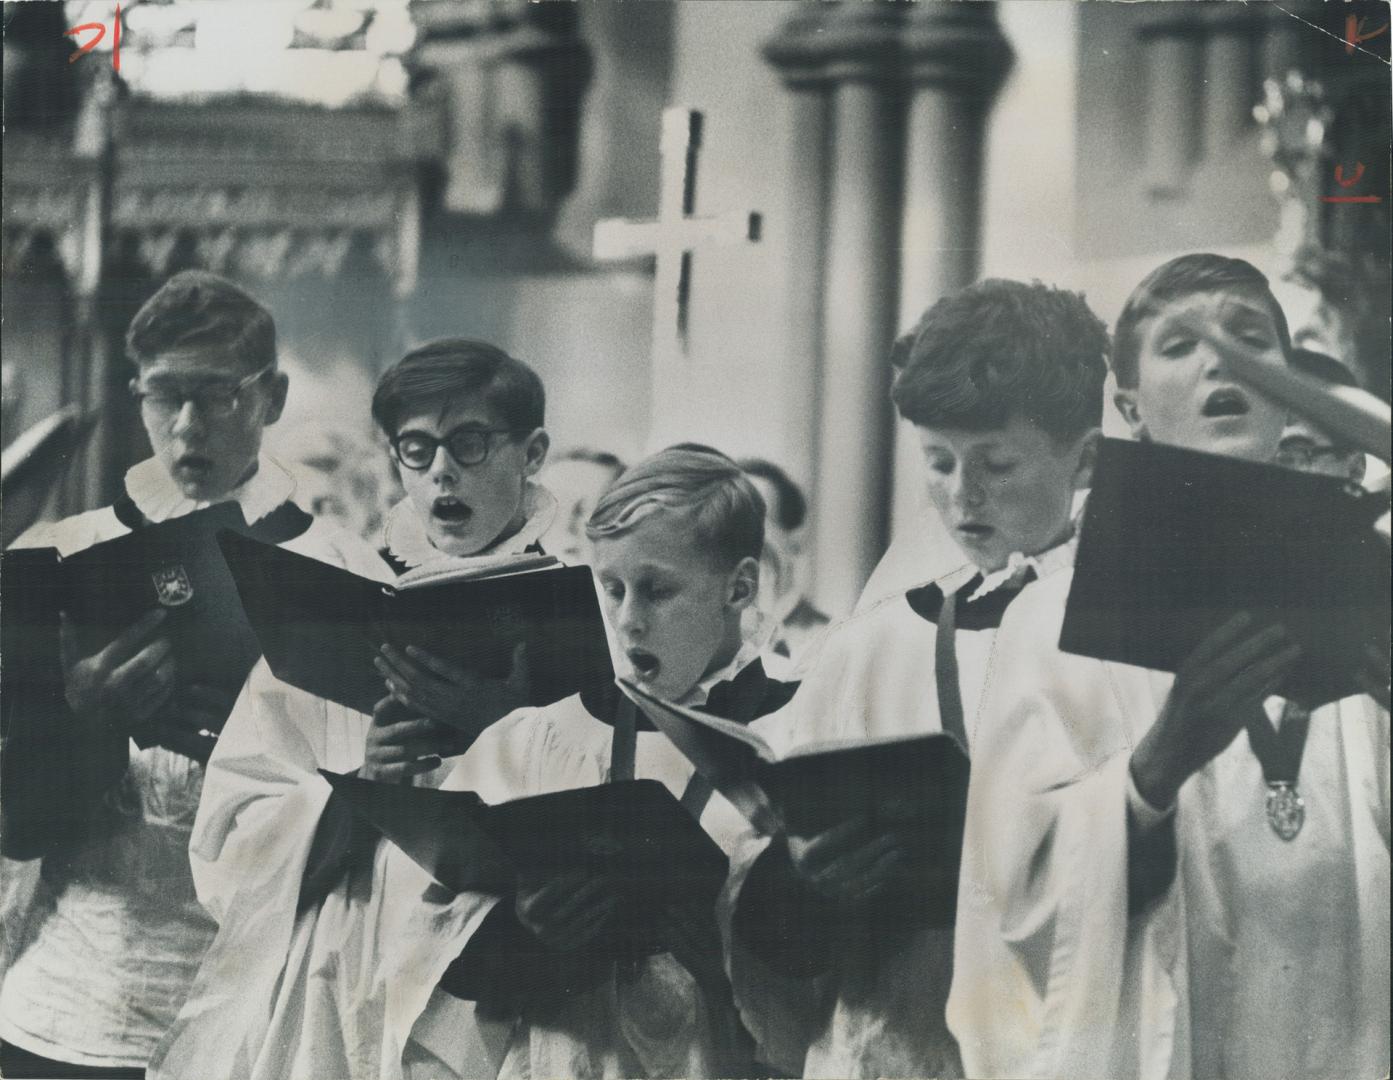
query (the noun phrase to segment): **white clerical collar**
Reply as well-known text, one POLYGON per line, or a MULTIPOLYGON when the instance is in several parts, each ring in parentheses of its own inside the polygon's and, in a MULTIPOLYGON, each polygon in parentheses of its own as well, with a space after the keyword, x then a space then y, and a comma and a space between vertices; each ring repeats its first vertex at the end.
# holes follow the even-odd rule
POLYGON ((240 505, 246 524, 254 524, 291 500, 295 490, 295 480, 285 469, 267 455, 260 454, 255 472, 248 480, 221 498, 214 500, 193 500, 184 495, 158 458, 152 457, 133 466, 125 475, 125 490, 137 508, 148 521, 159 522, 176 518, 219 502, 234 501, 240 505))
POLYGON ((1033 570, 1037 580, 1074 564, 1077 547, 1077 528, 1072 525, 1068 536, 1058 544, 1030 557, 1016 551, 1009 556, 1005 567, 983 576, 983 581, 973 593, 973 599, 980 598, 999 588, 1009 584, 1019 584, 1028 570, 1033 570))
MULTIPOLYGON (((457 558, 441 551, 431 543, 424 523, 409 497, 401 500, 389 513, 383 531, 383 541, 390 554, 410 569, 435 560, 457 558)), ((521 528, 512 535, 465 558, 489 555, 517 554, 536 544, 552 525, 557 511, 556 500, 547 489, 529 480, 524 491, 523 505, 526 518, 521 528)))
POLYGON ((705 704, 712 689, 720 683, 734 680, 741 671, 760 658, 761 650, 757 642, 746 639, 731 661, 701 679, 677 704, 692 708, 698 708, 705 704))

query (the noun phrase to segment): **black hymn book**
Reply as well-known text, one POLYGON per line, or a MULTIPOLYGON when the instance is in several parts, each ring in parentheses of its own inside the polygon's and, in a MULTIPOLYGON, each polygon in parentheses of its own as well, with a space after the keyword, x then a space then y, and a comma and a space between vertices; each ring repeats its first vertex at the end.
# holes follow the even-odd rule
POLYGON ((905 869, 908 879, 929 872, 955 880, 965 821, 970 765, 956 739, 939 732, 898 737, 811 742, 780 755, 750 728, 661 699, 630 680, 621 678, 618 684, 707 780, 758 830, 768 835, 812 836, 858 816, 911 831, 923 861, 905 869))
MULTIPOLYGON (((248 529, 239 505, 227 501, 160 523, 150 524, 125 535, 92 546, 61 559, 53 573, 50 595, 71 620, 80 654, 95 653, 152 609, 161 608, 167 613, 160 632, 172 644, 180 687, 199 682, 235 697, 260 654, 258 643, 243 613, 237 591, 216 540, 217 534, 248 529)), ((163 742, 161 730, 182 727, 179 691, 151 724, 132 734, 141 747, 163 742)))
POLYGON ((649 779, 621 781, 486 804, 474 793, 383 783, 321 770, 321 774, 357 815, 450 890, 509 894, 520 880, 540 882, 568 872, 616 877, 625 898, 626 915, 619 932, 627 946, 653 952, 661 947, 653 917, 666 901, 697 900, 713 905, 727 873, 727 859, 719 847, 660 781, 649 779))
POLYGON ((1355 491, 1337 479, 1159 444, 1103 439, 1081 527, 1076 566, 1059 645, 1065 652, 1174 672, 1204 636, 1242 610, 1264 622, 1279 621, 1303 652, 1279 693, 1309 708, 1360 692, 1356 671, 1366 643, 1388 644, 1390 609, 1389 547, 1372 525, 1388 507, 1387 497, 1355 491))
POLYGON ((613 680, 607 637, 589 567, 561 567, 552 556, 508 556, 464 566, 427 564, 388 584, 229 532, 219 539, 244 607, 272 672, 288 684, 366 714, 387 692, 372 662, 384 643, 404 650, 410 644, 483 677, 502 679, 509 674, 516 645, 523 643, 528 670, 528 704, 543 705, 613 680))

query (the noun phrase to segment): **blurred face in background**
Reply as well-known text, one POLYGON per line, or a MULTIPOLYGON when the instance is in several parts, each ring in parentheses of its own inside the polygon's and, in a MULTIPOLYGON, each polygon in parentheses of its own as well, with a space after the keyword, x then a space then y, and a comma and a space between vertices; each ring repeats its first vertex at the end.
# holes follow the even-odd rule
POLYGON ((569 564, 590 564, 593 560, 592 546, 585 533, 585 525, 603 493, 618 476, 618 470, 610 466, 592 461, 569 458, 555 461, 546 467, 539 480, 557 500, 558 510, 555 521, 541 541, 544 550, 569 564))
POLYGON ((801 572, 802 530, 790 531, 783 529, 779 523, 780 508, 778 491, 774 484, 765 477, 751 473, 745 474, 762 497, 766 507, 764 548, 760 562, 761 567, 758 606, 764 613, 777 614, 782 602, 801 593, 801 572))

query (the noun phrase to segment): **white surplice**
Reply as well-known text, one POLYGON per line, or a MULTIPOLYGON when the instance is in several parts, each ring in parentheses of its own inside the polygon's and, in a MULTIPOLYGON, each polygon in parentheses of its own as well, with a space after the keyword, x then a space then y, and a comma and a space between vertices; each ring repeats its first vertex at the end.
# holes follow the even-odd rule
MULTIPOLYGON (((184 1000, 216 927, 197 900, 186 851, 206 771, 196 761, 157 745, 142 750, 131 743, 126 776, 94 810, 93 839, 57 857, 42 860, 43 888, 37 895, 38 909, 29 912, 29 937, 18 956, 11 956, 0 994, 0 1036, 25 1050, 66 1062, 97 1067, 144 1066, 184 1000)), ((15 546, 54 546, 65 556, 130 532, 110 506, 29 530, 15 546)), ((124 488, 145 519, 160 523, 210 505, 184 497, 157 459, 148 459, 129 470, 124 488)), ((226 497, 239 504, 248 523, 254 525, 292 499, 295 484, 287 472, 264 455, 251 479, 226 497)), ((359 539, 318 521, 283 547, 339 566, 375 556, 359 539)), ((21 886, 38 875, 40 863, 5 863, 7 934, 19 925, 29 900, 21 886)))
MULTIPOLYGON (((343 879, 319 903, 297 910, 311 845, 332 789, 317 771, 349 772, 362 764, 371 717, 309 694, 276 679, 263 660, 254 669, 212 755, 189 850, 198 896, 219 926, 184 1007, 150 1064, 151 1080, 269 1080, 273 1078, 331 1077, 355 1080, 377 1076, 382 1042, 380 927, 392 918, 392 894, 383 887, 388 845, 377 844, 372 863, 352 863, 343 879)), ((411 568, 448 559, 429 545, 423 528, 404 500, 389 517, 390 554, 411 568)), ((542 489, 530 484, 526 504, 531 514, 520 531, 479 555, 518 553, 534 544, 556 510, 554 500, 542 489)), ((362 576, 386 581, 392 574, 379 556, 346 567, 362 576)), ((448 763, 415 782, 436 783, 450 768, 448 763)))
MULTIPOLYGON (((1282 841, 1267 825, 1263 776, 1245 733, 1182 787, 1176 811, 1177 879, 1162 897, 1128 919, 1126 820, 1131 749, 1157 718, 1174 679, 1166 674, 1061 653, 1057 643, 1072 572, 1029 586, 1009 611, 998 637, 993 680, 978 720, 949 1018, 971 1076, 1238 1078, 1377 1075, 1388 1069, 1389 716, 1368 698, 1348 698, 1312 714, 1298 785, 1307 805, 1306 825, 1295 841, 1282 841)), ((1272 698, 1268 715, 1279 717, 1283 702, 1272 698)))
MULTIPOLYGON (((831 971, 805 979, 780 972, 755 953, 731 928, 746 878, 771 841, 746 827, 736 851, 721 908, 731 978, 742 1019, 756 1040, 763 1061, 795 1075, 810 1077, 962 1076, 956 1047, 943 1019, 952 967, 953 928, 932 926, 914 931, 893 951, 878 957, 862 955, 836 957, 831 971)), ((936 623, 916 613, 904 592, 878 601, 833 627, 813 661, 797 694, 786 708, 751 725, 778 751, 813 743, 941 732, 936 680, 936 623)), ((954 640, 965 717, 971 718, 982 691, 996 631, 991 627, 972 629, 959 625, 954 640)), ((1009 567, 986 577, 970 596, 987 599, 998 588, 1013 588, 1028 566, 1039 575, 1073 560, 1071 541, 1029 560, 1015 557, 1009 567)), ((969 565, 941 579, 941 588, 950 593, 967 583, 976 569, 969 565)))
POLYGON ((1155 719, 1172 677, 1064 653, 1057 648, 1073 568, 1065 568, 1026 587, 1008 610, 997 636, 991 668, 973 732, 973 766, 960 882, 953 980, 947 1016, 970 1077, 1124 1078, 1185 1076, 1189 1057, 1184 991, 1183 900, 1174 887, 1129 921, 1127 878, 1127 818, 1130 750, 1155 719))
MULTIPOLYGON (((1369 697, 1350 697, 1312 712, 1297 785, 1305 806, 1305 823, 1295 839, 1284 841, 1270 828, 1266 815, 1266 784, 1246 732, 1184 787, 1177 810, 1186 909, 1194 1076, 1203 1080, 1277 1080, 1281 1078, 1387 1076, 1390 1062, 1389 715, 1369 697)), ((1283 702, 1275 697, 1266 704, 1269 717, 1279 724, 1283 702)))
MULTIPOLYGON (((565 1077, 575 1080, 720 1075, 718 1041, 705 998, 691 975, 667 953, 644 960, 634 979, 610 980, 573 998, 546 1025, 518 1020, 480 1020, 474 1004, 449 995, 436 984, 498 899, 481 893, 449 894, 394 848, 391 873, 403 892, 414 886, 420 899, 408 920, 396 927, 398 965, 388 976, 390 1054, 384 1054, 382 1077, 430 1078, 565 1077)), ((488 803, 605 783, 609 780, 613 726, 589 714, 577 695, 542 709, 521 710, 485 731, 441 787, 475 791, 488 803)), ((661 780, 675 798, 681 798, 694 768, 660 732, 639 730, 635 754, 634 778, 661 780)), ((712 795, 701 817, 702 828, 728 853, 743 827, 743 818, 718 794, 712 795)), ((747 644, 730 664, 706 678, 683 703, 695 707, 704 703, 708 689, 757 660, 758 649, 747 644)))

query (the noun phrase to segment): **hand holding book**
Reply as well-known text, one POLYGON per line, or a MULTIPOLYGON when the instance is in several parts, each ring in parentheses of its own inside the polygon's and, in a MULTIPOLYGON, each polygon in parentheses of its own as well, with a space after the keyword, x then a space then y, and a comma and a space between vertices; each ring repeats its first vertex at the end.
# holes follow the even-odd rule
POLYGON ((403 649, 384 642, 373 664, 383 677, 389 694, 413 713, 476 734, 497 720, 528 703, 531 690, 531 681, 526 642, 520 641, 514 646, 508 675, 504 678, 495 678, 472 672, 463 666, 438 657, 417 645, 408 645, 403 649))
POLYGON ((147 612, 101 647, 89 653, 79 641, 77 632, 66 612, 60 613, 60 651, 66 699, 70 708, 83 722, 109 726, 126 734, 149 723, 164 709, 174 695, 176 684, 176 664, 170 640, 159 631, 165 619, 165 609, 157 608, 147 612))
POLYGON ((616 881, 608 875, 592 876, 577 872, 565 872, 543 881, 519 881, 514 909, 521 925, 546 946, 564 952, 573 952, 591 945, 609 930, 622 909, 622 895, 616 881))

